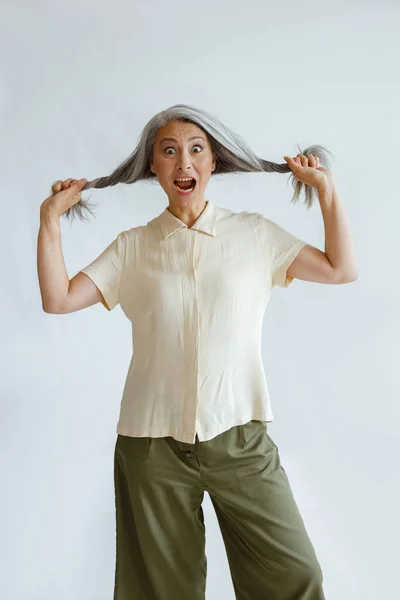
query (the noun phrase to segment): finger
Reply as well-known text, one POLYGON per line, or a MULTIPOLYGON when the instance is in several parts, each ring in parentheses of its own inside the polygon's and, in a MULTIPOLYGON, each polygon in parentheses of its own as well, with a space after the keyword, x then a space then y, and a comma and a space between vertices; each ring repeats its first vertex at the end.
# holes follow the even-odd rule
POLYGON ((87 178, 82 178, 81 180, 77 180, 72 178, 70 178, 64 181, 60 180, 55 182, 51 187, 53 195, 59 192, 64 190, 69 189, 74 185, 74 191, 79 188, 84 186, 87 182, 87 178))
POLYGON ((80 199, 82 191, 82 189, 87 181, 86 179, 84 180, 78 180, 74 181, 71 185, 66 191, 67 194, 71 197, 80 199))
POLYGON ((297 157, 293 157, 294 162, 296 167, 300 167, 299 168, 303 166, 302 163, 302 159, 301 161, 300 155, 295 156, 297 157))
POLYGON ((54 182, 51 187, 52 193, 55 194, 62 190, 62 185, 63 181, 62 180, 58 180, 54 182))
POLYGON ((304 167, 308 166, 308 162, 307 157, 303 154, 299 153, 297 156, 300 160, 302 166, 304 167))
POLYGON ((70 189, 74 189, 74 190, 78 189, 78 190, 82 187, 87 183, 87 179, 85 178, 80 179, 82 180, 73 180, 73 182, 71 184, 70 189))
POLYGON ((309 154, 307 155, 308 161, 308 163, 310 167, 315 167, 316 165, 316 161, 315 157, 311 154, 309 154))
POLYGON ((72 178, 67 178, 69 179, 64 180, 62 184, 62 189, 68 189, 70 186, 72 182, 77 181, 72 178))
POLYGON ((76 186, 76 185, 81 186, 82 186, 87 183, 87 179, 85 178, 83 178, 79 180, 77 179, 72 179, 71 178, 69 187, 76 186))
POLYGON ((299 162, 296 162, 296 157, 294 157, 284 156, 283 158, 285 159, 291 169, 294 170, 300 166, 299 162))
POLYGON ((79 190, 86 184, 88 180, 85 178, 83 178, 79 180, 74 180, 74 182, 71 187, 73 187, 79 190))

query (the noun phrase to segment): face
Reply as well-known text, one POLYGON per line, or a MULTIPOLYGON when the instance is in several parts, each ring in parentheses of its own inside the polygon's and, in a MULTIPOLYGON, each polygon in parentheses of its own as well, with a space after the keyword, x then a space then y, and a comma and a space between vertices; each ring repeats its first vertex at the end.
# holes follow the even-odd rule
POLYGON ((162 127, 158 130, 152 156, 150 160, 150 168, 156 175, 160 184, 168 196, 170 202, 181 204, 204 201, 204 192, 212 172, 215 168, 217 162, 213 156, 210 144, 204 131, 192 123, 173 121, 162 127), (195 188, 188 192, 178 190, 174 181, 183 177, 192 177, 195 181, 190 185, 195 188))

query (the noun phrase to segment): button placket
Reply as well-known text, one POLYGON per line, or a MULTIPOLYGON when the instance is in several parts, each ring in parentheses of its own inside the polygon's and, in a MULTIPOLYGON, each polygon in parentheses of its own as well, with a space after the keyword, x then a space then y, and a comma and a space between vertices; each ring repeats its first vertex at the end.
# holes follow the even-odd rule
POLYGON ((196 428, 198 405, 198 349, 199 327, 198 293, 197 284, 197 277, 195 263, 195 248, 196 244, 197 230, 187 229, 185 233, 189 235, 189 239, 191 244, 190 251, 190 256, 191 262, 189 271, 183 279, 182 283, 184 292, 183 297, 186 301, 183 307, 184 312, 185 340, 185 409, 186 417, 191 428, 196 428), (194 233, 194 237, 190 236, 194 233))

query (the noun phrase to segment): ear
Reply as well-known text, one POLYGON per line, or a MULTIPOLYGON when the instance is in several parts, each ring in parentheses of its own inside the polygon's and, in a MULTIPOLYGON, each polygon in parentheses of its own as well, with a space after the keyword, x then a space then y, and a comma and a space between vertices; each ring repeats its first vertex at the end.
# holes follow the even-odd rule
POLYGON ((213 154, 212 167, 212 171, 214 171, 216 167, 216 159, 214 155, 213 154))
POLYGON ((152 173, 155 173, 153 165, 152 157, 151 159, 150 157, 149 162, 149 166, 152 173))

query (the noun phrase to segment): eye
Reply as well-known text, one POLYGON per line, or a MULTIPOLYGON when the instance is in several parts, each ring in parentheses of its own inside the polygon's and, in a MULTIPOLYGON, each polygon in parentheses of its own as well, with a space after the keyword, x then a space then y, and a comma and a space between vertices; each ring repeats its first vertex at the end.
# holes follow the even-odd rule
MULTIPOLYGON (((171 149, 173 150, 175 149, 171 146, 164 148, 164 152, 167 154, 171 154, 168 152, 167 151, 171 149)), ((192 147, 194 148, 200 148, 200 152, 203 149, 201 145, 199 144, 197 144, 192 147)), ((198 153, 197 151, 196 153, 198 153)))

